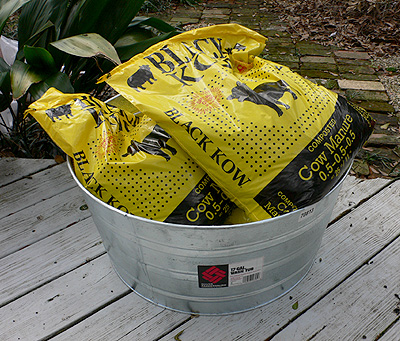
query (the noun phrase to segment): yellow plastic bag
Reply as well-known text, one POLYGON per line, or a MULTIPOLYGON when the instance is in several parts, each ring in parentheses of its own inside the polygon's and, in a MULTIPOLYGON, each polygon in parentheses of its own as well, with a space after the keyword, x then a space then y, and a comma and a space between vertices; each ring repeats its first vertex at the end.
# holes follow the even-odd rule
POLYGON ((125 212, 146 218, 174 223, 197 225, 221 224, 234 206, 210 178, 176 142, 159 126, 150 118, 129 113, 107 104, 85 94, 64 94, 54 89, 49 89, 41 99, 32 104, 27 112, 36 119, 60 148, 74 160, 75 172, 81 183, 93 194, 104 202, 125 212))
POLYGON ((355 154, 372 132, 372 120, 366 112, 347 103, 345 99, 330 91, 307 80, 286 67, 255 56, 264 49, 266 38, 255 32, 235 24, 228 24, 203 28, 187 32, 157 44, 118 67, 100 80, 105 81, 165 129, 195 160, 239 207, 243 208, 252 220, 259 220, 283 214, 318 201, 334 186, 349 166, 355 154))

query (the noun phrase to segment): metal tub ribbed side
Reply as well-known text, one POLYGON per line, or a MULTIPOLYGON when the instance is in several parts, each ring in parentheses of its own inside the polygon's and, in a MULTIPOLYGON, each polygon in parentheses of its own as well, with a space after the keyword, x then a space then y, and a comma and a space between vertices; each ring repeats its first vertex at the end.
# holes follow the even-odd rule
POLYGON ((295 286, 306 274, 313 262, 320 245, 324 231, 328 223, 343 180, 319 202, 313 205, 282 216, 248 224, 215 226, 190 226, 153 221, 124 213, 102 202, 87 191, 76 178, 70 163, 69 165, 72 175, 83 191, 91 213, 116 272, 127 285, 140 295, 156 304, 182 312, 204 314, 226 314, 248 310, 267 303, 279 297, 295 286), (214 266, 229 271, 215 280, 221 280, 213 287, 201 287, 199 279, 202 275, 202 269, 209 269, 214 266), (236 271, 249 271, 255 276, 248 275, 253 280, 245 281, 244 274, 232 275, 236 271), (226 286, 216 287, 223 282, 221 277, 228 281, 226 286), (236 276, 245 282, 241 283, 235 282, 236 276), (313 214, 304 215, 305 211, 313 214))

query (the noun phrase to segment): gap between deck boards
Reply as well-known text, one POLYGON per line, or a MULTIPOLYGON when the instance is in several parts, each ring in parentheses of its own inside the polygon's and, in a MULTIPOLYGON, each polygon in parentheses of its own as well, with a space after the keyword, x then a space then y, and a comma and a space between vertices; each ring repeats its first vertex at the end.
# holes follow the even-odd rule
POLYGON ((2 171, 0 175, 0 188, 22 179, 29 177, 44 170, 58 165, 57 164, 56 161, 51 159, 38 159, 16 158, 9 158, 5 157, 0 159, 0 168, 2 171))

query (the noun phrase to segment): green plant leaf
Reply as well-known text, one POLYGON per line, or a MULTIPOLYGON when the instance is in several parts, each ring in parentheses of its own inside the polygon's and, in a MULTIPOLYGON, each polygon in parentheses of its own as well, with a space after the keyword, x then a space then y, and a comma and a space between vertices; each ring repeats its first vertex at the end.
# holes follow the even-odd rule
POLYGON ((65 18, 68 12, 67 10, 70 2, 70 0, 33 0, 24 6, 19 17, 18 31, 18 35, 20 50, 26 44, 30 45, 38 45, 38 41, 40 41, 39 46, 46 48, 50 41, 59 39, 57 34, 61 29, 61 25, 65 18), (50 27, 54 27, 53 32, 46 30, 50 27), (34 44, 33 43, 31 38, 36 37, 36 43, 34 44), (53 37, 47 36, 53 34, 53 37))
POLYGON ((119 47, 115 47, 122 61, 125 61, 131 58, 135 55, 144 51, 148 48, 154 44, 178 34, 179 33, 175 31, 173 32, 165 33, 155 37, 148 39, 142 41, 137 43, 133 43, 129 45, 120 45, 119 47))
POLYGON ((399 70, 397 67, 388 67, 387 66, 386 71, 392 72, 395 72, 399 70))
POLYGON ((42 81, 45 77, 32 69, 29 65, 19 61, 15 61, 11 68, 10 79, 11 77, 11 86, 13 94, 13 99, 18 99, 22 97, 27 91, 32 84, 42 81))
POLYGON ((10 70, 10 66, 6 63, 4 59, 0 57, 0 72, 5 72, 10 70))
POLYGON ((9 17, 17 10, 22 6, 32 0, 0 0, 0 31, 1 33, 9 17))
POLYGON ((11 84, 10 73, 8 72, 0 72, 0 88, 4 94, 3 88, 4 89, 7 88, 11 89, 11 84))
POLYGON ((113 44, 115 43, 128 26, 140 9, 145 0, 83 0, 76 1, 67 18, 61 34, 61 38, 91 32, 99 34, 113 44))
POLYGON ((50 52, 43 48, 39 47, 24 46, 24 53, 27 63, 37 69, 45 70, 49 73, 53 73, 57 71, 57 68, 54 60, 50 52))
MULTIPOLYGON (((35 46, 40 47, 47 48, 48 43, 47 42, 51 40, 52 32, 54 29, 54 25, 51 21, 47 21, 34 32, 33 32, 31 36, 24 38, 19 38, 19 48, 17 56, 17 59, 22 60, 24 56, 23 55, 23 47, 26 45, 35 46)), ((21 26, 19 24, 19 32, 21 26)))
POLYGON ((180 1, 182 4, 186 4, 193 7, 194 5, 198 4, 198 0, 182 0, 180 1))
POLYGON ((41 82, 36 84, 34 84, 30 87, 29 92, 32 96, 34 100, 38 100, 49 88, 53 87, 64 93, 75 93, 74 89, 67 75, 61 72, 58 72, 41 82))
POLYGON ((3 96, 10 99, 10 101, 12 100, 11 95, 11 83, 10 72, 8 71, 3 71, 5 72, 0 72, 0 89, 2 93, 3 96))
POLYGON ((135 27, 134 29, 130 29, 120 37, 118 41, 116 42, 114 46, 116 49, 132 45, 154 37, 155 36, 153 32, 151 30, 139 27, 135 27))
POLYGON ((25 45, 34 46, 46 46, 46 43, 42 43, 42 41, 46 41, 47 39, 47 35, 46 31, 47 31, 55 25, 53 23, 49 21, 49 22, 45 23, 41 28, 39 28, 37 32, 33 35, 26 41, 22 43, 20 39, 19 44, 19 49, 17 53, 16 58, 18 60, 23 61, 25 57, 24 53, 24 49, 25 45))
POLYGON ((0 111, 4 111, 10 104, 12 100, 11 91, 10 67, 6 64, 2 58, 0 58, 0 64, 1 66, 2 62, 7 65, 8 69, 0 67, 1 70, 6 70, 0 72, 0 92, 1 90, 0 99, 0 111))
MULTIPOLYGON (((9 106, 11 102, 7 97, 2 94, 0 94, 0 114, 1 116, 1 112, 6 110, 9 106)), ((0 123, 2 123, 1 121, 0 119, 0 123)))
POLYGON ((115 44, 116 49, 122 61, 126 61, 135 55, 144 51, 149 47, 158 42, 169 38, 182 32, 181 31, 157 18, 151 18, 139 16, 139 17, 134 18, 124 33, 115 44), (164 34, 156 35, 151 31, 150 27, 155 28, 164 34))
POLYGON ((121 62, 115 49, 109 42, 98 34, 94 33, 87 33, 89 34, 84 34, 67 38, 53 42, 51 45, 62 51, 72 55, 77 56, 89 58, 90 57, 101 56, 111 61, 116 64, 120 64, 121 62))
POLYGON ((163 32, 167 32, 176 31, 177 29, 169 24, 160 19, 152 17, 136 16, 131 22, 128 27, 129 28, 140 26, 150 26, 155 28, 163 32))

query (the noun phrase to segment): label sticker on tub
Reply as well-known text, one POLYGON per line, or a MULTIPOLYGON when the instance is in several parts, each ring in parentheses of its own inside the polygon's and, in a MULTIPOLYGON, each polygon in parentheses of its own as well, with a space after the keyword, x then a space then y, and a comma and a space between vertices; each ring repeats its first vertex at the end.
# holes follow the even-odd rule
POLYGON ((216 265, 198 265, 198 279, 200 288, 217 288, 247 284, 261 279, 262 277, 263 257, 255 259, 232 264, 216 265))
POLYGON ((229 269, 229 286, 234 286, 241 285, 253 282, 261 279, 262 277, 263 257, 255 259, 234 264, 230 264, 229 269))
POLYGON ((314 215, 316 207, 316 205, 312 205, 304 209, 304 210, 300 215, 298 220, 299 222, 314 215))

